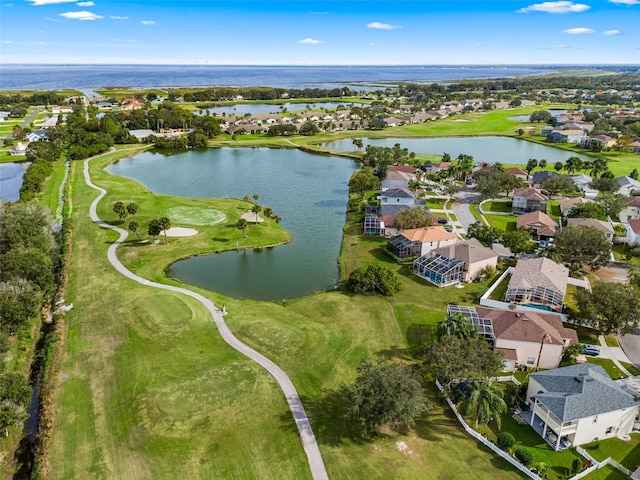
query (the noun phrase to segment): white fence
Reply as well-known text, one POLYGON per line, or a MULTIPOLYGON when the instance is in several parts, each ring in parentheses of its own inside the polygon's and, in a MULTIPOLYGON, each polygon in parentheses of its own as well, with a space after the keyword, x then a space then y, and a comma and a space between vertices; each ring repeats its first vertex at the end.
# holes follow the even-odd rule
POLYGON ((622 465, 610 457, 609 457, 602 461, 598 461, 589 454, 586 450, 579 446, 575 448, 577 452, 592 462, 592 466, 577 474, 569 480, 578 480, 588 475, 592 472, 601 468, 607 465, 609 465, 625 474, 625 475, 630 476, 633 472, 622 465))
POLYGON ((518 386, 520 386, 522 382, 518 380, 515 376, 511 375, 509 376, 503 376, 493 377, 493 380, 500 382, 511 382, 518 386))
MULTIPOLYGON (((447 402, 466 432, 470 434, 474 438, 490 449, 515 467, 530 478, 534 480, 543 480, 534 472, 533 472, 516 460, 493 443, 471 428, 460 415, 452 401, 447 396, 446 398, 447 402)), ((438 380, 436 380, 436 385, 441 392, 442 390, 442 386, 438 380)))

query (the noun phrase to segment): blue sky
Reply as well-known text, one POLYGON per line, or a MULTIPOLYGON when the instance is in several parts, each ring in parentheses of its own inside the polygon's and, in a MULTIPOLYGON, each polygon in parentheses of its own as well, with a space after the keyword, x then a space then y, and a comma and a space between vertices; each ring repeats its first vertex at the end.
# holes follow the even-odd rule
POLYGON ((0 63, 122 63, 330 65, 364 64, 368 65, 427 64, 640 64, 640 0, 518 1, 401 0, 281 1, 228 0, 224 1, 108 0, 0 0, 0 63))

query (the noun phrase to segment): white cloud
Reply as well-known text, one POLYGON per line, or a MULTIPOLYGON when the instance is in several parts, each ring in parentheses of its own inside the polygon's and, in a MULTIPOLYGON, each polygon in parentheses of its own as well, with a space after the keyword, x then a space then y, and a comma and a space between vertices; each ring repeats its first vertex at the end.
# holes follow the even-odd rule
POLYGON ((306 38, 301 40, 297 43, 306 44, 310 44, 314 45, 319 44, 324 42, 321 41, 316 39, 310 38, 306 38))
POLYGON ((585 4, 575 4, 570 1, 557 1, 553 2, 544 2, 537 4, 530 5, 517 11, 520 13, 539 12, 544 12, 552 14, 577 13, 589 10, 591 7, 585 4))
POLYGON ((69 12, 61 13, 60 16, 69 19, 84 21, 91 21, 103 18, 103 16, 98 15, 92 12, 84 11, 80 11, 76 12, 69 12))
POLYGON ((1 6, 6 7, 13 7, 13 4, 11 3, 6 3, 8 4, 4 4, 1 6))
POLYGON ((147 25, 147 26, 156 24, 156 22, 152 20, 142 20, 140 23, 143 25, 147 25))
POLYGON ((13 42, 9 40, 2 40, 1 42, 0 40, 0 44, 12 44, 13 42))
POLYGON ((92 1, 82 1, 84 2, 80 2, 76 3, 77 6, 84 7, 90 7, 95 6, 95 3, 92 1))
POLYGON ((571 48, 566 45, 552 45, 554 46, 539 47, 538 50, 553 50, 566 49, 571 48))
POLYGON ((595 31, 589 28, 579 27, 577 28, 572 28, 564 30, 562 31, 565 33, 573 35, 587 34, 591 34, 595 33, 595 31))
POLYGON ((69 3, 73 3, 77 0, 28 0, 31 4, 32 5, 37 6, 54 4, 69 3))
POLYGON ((611 36, 620 35, 621 33, 619 30, 615 29, 611 30, 610 30, 603 32, 603 35, 611 36))
POLYGON ((128 20, 129 17, 125 16, 118 16, 110 15, 110 17, 109 18, 113 20, 128 20))
POLYGON ((389 30, 401 28, 402 27, 379 22, 371 22, 366 25, 367 28, 385 30, 389 30))
POLYGON ((640 4, 640 0, 608 0, 611 2, 609 3, 619 4, 632 5, 636 5, 640 4))

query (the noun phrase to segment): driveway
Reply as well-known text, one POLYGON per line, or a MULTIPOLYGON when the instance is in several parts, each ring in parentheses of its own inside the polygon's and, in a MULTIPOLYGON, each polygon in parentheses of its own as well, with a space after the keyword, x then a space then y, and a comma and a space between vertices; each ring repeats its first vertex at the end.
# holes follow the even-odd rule
POLYGON ((453 212, 465 231, 467 230, 470 225, 477 221, 470 211, 470 204, 479 200, 481 197, 477 192, 473 191, 473 188, 469 186, 465 186, 462 190, 454 195, 455 201, 452 207, 453 212))

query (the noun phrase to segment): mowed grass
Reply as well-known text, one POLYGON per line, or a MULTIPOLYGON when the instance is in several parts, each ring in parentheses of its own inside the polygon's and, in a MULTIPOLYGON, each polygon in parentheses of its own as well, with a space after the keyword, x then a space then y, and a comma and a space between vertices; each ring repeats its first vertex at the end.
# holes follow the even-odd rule
POLYGON ((272 378, 258 366, 230 348, 221 340, 210 317, 201 305, 187 297, 141 286, 117 274, 106 260, 106 250, 116 236, 90 222, 87 215, 89 203, 98 193, 83 185, 80 163, 74 163, 72 172, 74 252, 68 299, 74 303, 74 308, 66 317, 66 332, 57 401, 57 413, 50 458, 49 478, 306 478, 310 476, 303 451, 284 398, 272 378))
MULTIPOLYGON (((267 374, 225 345, 201 306, 190 299, 144 287, 117 275, 106 261, 106 250, 115 237, 89 222, 86 212, 95 193, 82 185, 80 164, 74 164, 74 273, 68 298, 76 306, 67 318, 68 328, 51 459, 51 478, 107 477, 112 478, 308 478, 309 474, 297 433, 281 393, 267 374)), ((338 393, 341 384, 353 381, 361 359, 388 358, 411 361, 407 337, 419 325, 434 325, 443 319, 447 302, 473 302, 488 285, 483 283, 442 290, 411 277, 409 266, 387 263, 399 273, 404 289, 394 298, 354 296, 338 290, 283 303, 237 300, 202 291, 215 301, 227 303, 227 321, 238 337, 276 362, 290 375, 306 405, 330 478, 416 478, 426 475, 436 478, 520 478, 514 469, 467 436, 436 394, 433 384, 427 384, 430 407, 411 432, 384 435, 372 441, 358 440, 342 417, 344 406, 338 393), (407 444, 408 450, 401 451, 399 441, 407 444)), ((124 247, 120 256, 147 276, 172 284, 161 273, 165 265, 186 252, 224 245, 225 222, 207 230, 206 240, 197 236, 170 240, 170 245, 124 247)), ((152 217, 187 200, 149 195, 140 185, 99 172, 100 160, 93 168, 95 182, 115 190, 99 209, 108 221, 118 222, 104 205, 124 192, 152 217)), ((345 276, 356 266, 385 260, 381 239, 363 239, 349 230, 344 239, 345 276), (347 251, 353 238, 358 238, 358 245, 347 251)), ((226 212, 218 200, 197 200, 226 212)))

